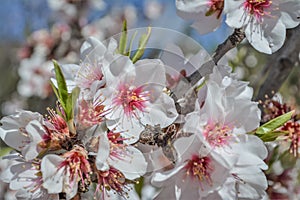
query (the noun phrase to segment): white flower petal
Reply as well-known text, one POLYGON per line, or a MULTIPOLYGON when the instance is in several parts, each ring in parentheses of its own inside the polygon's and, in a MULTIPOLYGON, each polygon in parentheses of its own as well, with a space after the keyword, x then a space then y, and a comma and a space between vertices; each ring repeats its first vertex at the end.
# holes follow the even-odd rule
POLYGON ((172 170, 165 172, 160 172, 154 173, 151 182, 152 184, 157 187, 163 187, 164 185, 175 184, 175 179, 178 173, 180 173, 180 169, 181 171, 184 167, 184 165, 179 165, 181 166, 178 166, 172 170))
POLYGON ((283 2, 279 4, 279 9, 281 13, 280 19, 287 29, 292 28, 293 28, 299 25, 300 21, 300 17, 299 19, 300 13, 300 5, 299 1, 295 0, 292 0, 288 1, 281 1, 283 2))
POLYGON ((63 174, 65 167, 59 168, 60 163, 64 161, 64 159, 59 156, 51 154, 49 154, 44 157, 43 158, 41 164, 41 170, 43 178, 43 187, 47 189, 48 193, 55 193, 53 194, 59 193, 63 191, 63 182, 64 176, 63 174))
POLYGON ((99 138, 99 143, 98 152, 96 158, 96 165, 97 169, 102 171, 106 171, 110 168, 109 167, 107 163, 107 160, 109 156, 110 152, 110 144, 106 133, 102 134, 101 134, 99 138))
POLYGON ((93 62, 91 63, 94 63, 99 57, 104 56, 105 50, 106 52, 106 47, 104 46, 102 42, 101 42, 97 39, 93 37, 89 37, 82 45, 80 49, 81 56, 81 60, 85 61, 87 59, 93 62))
POLYGON ((230 13, 228 12, 235 10, 239 8, 242 2, 241 0, 225 0, 224 3, 224 7, 223 11, 226 13, 230 13))
POLYGON ((21 150, 29 144, 31 138, 20 131, 24 129, 28 124, 30 122, 33 120, 38 120, 36 121, 42 122, 43 116, 38 113, 36 113, 28 111, 19 111, 17 114, 5 117, 4 116, 1 120, 2 125, 0 128, 0 136, 3 141, 9 146, 19 151, 23 151, 21 150))
POLYGON ((238 7, 240 8, 235 9, 227 14, 226 17, 226 21, 227 25, 233 28, 240 28, 248 24, 250 20, 251 17, 245 13, 243 6, 238 7))
POLYGON ((257 50, 261 52, 269 54, 273 53, 279 49, 283 45, 286 35, 286 30, 284 24, 279 20, 280 21, 272 19, 267 18, 269 19, 264 19, 264 23, 260 26, 260 24, 251 26, 251 24, 248 25, 245 30, 245 34, 248 40, 253 47, 257 50))
POLYGON ((22 151, 22 156, 23 154, 26 160, 31 160, 38 156, 38 155, 41 150, 39 146, 37 145, 43 140, 43 136, 48 133, 46 131, 40 122, 36 120, 34 120, 30 122, 25 128, 27 132, 30 137, 30 142, 22 151))
POLYGON ((137 119, 133 118, 131 118, 123 117, 123 119, 115 120, 107 120, 106 123, 108 128, 112 130, 113 129, 115 129, 116 132, 121 132, 123 137, 127 139, 123 141, 127 144, 132 144, 138 141, 140 134, 144 129, 144 127, 137 119))
POLYGON ((194 28, 201 34, 206 34, 214 31, 220 26, 222 21, 222 17, 221 17, 218 19, 216 15, 218 14, 216 13, 210 16, 205 16, 204 14, 193 23, 192 26, 194 28))
POLYGON ((177 110, 176 110, 174 101, 171 97, 166 94, 162 93, 159 97, 153 104, 149 106, 148 113, 145 113, 143 117, 142 115, 141 122, 144 124, 156 125, 159 124, 162 128, 166 127, 175 121, 178 116, 177 110))
POLYGON ((164 87, 166 82, 165 69, 163 64, 161 60, 155 59, 142 59, 144 60, 140 60, 135 63, 136 69, 136 77, 134 82, 136 87, 150 85, 151 87, 151 84, 158 85, 162 87, 164 87))
POLYGON ((132 146, 126 146, 126 151, 123 158, 121 159, 109 159, 109 163, 114 167, 123 173, 126 178, 130 180, 133 180, 140 177, 145 174, 147 168, 147 164, 143 155, 139 150, 132 146))
POLYGON ((176 6, 178 10, 183 11, 190 13, 203 11, 208 8, 207 7, 208 0, 176 0, 176 6))

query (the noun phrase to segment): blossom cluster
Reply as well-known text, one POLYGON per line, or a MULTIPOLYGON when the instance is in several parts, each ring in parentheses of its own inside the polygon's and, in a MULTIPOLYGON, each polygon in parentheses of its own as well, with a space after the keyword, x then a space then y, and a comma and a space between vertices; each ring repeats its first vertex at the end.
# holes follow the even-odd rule
POLYGON ((269 54, 273 53, 283 46, 285 40, 286 30, 298 26, 300 22, 300 4, 298 0, 249 0, 176 0, 176 4, 179 15, 185 19, 192 20, 194 21, 193 26, 201 34, 205 34, 213 31, 219 27, 224 17, 222 16, 226 16, 225 23, 232 28, 240 28, 244 30, 246 37, 251 45, 256 49, 261 52, 269 54))
MULTIPOLYGON (((26 96, 36 95, 47 97, 53 91, 57 98, 55 109, 47 108, 48 114, 44 115, 27 110, 21 110, 0 120, 0 137, 10 150, 4 157, 0 166, 1 171, 0 180, 10 185, 6 197, 12 195, 17 199, 65 199, 69 200, 84 199, 204 199, 266 199, 286 195, 287 191, 298 190, 287 184, 276 191, 279 175, 290 178, 289 173, 295 172, 300 140, 298 119, 291 108, 274 100, 266 101, 262 114, 258 102, 253 101, 253 89, 244 81, 240 81, 230 67, 221 65, 200 48, 199 52, 186 54, 182 48, 174 44, 170 44, 156 57, 158 49, 147 45, 150 39, 151 27, 141 38, 135 50, 137 32, 127 30, 127 22, 123 21, 122 33, 103 42, 104 35, 111 34, 96 30, 97 24, 86 26, 79 38, 87 38, 79 48, 77 39, 63 54, 61 60, 50 62, 46 60, 56 57, 55 50, 63 43, 73 38, 70 26, 55 26, 52 32, 36 32, 29 46, 20 51, 20 55, 23 60, 19 72, 22 78, 19 88, 26 96), (289 144, 287 149, 277 143, 280 139, 289 144), (79 59, 75 55, 76 48, 80 49, 79 59), (192 78, 196 73, 200 74, 196 80, 192 78), (35 66, 46 65, 43 70, 35 66), (284 151, 279 159, 279 151, 284 151), (287 163, 294 163, 287 167, 287 163), (35 78, 31 77, 33 71, 35 78), (93 35, 98 37, 87 37, 93 35)), ((229 27, 241 29, 254 48, 265 53, 273 53, 283 45, 286 29, 295 27, 299 24, 300 4, 295 0, 176 0, 178 14, 184 18, 195 21, 193 25, 200 33, 207 33, 219 26, 224 14, 229 27)), ((64 13, 66 18, 71 21, 80 15, 78 8, 81 1, 50 1, 53 9, 64 13)), ((112 20, 119 25, 123 16, 132 17, 133 22, 137 17, 126 11, 112 20)), ((100 20, 98 26, 107 25, 107 19, 103 18, 104 22, 100 20)), ((97 5, 102 8, 105 4, 100 0, 97 5)), ((149 10, 148 18, 156 18, 149 10)), ((89 0, 87 6, 97 2, 89 0)), ((153 36, 160 37, 164 36, 163 31, 158 35, 153 36)))
POLYGON ((50 96, 52 94, 52 90, 49 81, 51 75, 52 64, 51 59, 56 58, 61 58, 60 61, 63 62, 76 62, 77 60, 74 50, 81 45, 75 44, 71 45, 71 27, 66 24, 58 23, 53 25, 52 29, 49 31, 45 29, 38 30, 34 32, 28 37, 27 42, 23 47, 19 49, 18 56, 20 60, 20 65, 18 71, 20 78, 18 85, 18 93, 22 96, 26 97, 37 96, 43 99, 50 96))
MULTIPOLYGON (((52 79, 54 90, 60 100, 55 111, 48 108, 49 116, 44 116, 35 112, 21 110, 13 115, 5 117, 1 120, 0 135, 4 142, 15 150, 6 157, 9 165, 2 175, 2 180, 9 183, 10 189, 17 190, 16 197, 28 199, 57 199, 62 198, 71 199, 77 196, 91 195, 98 199, 107 199, 117 195, 130 198, 137 198, 132 185, 138 183, 140 177, 147 177, 150 184, 157 188, 153 193, 156 199, 164 199, 171 194, 173 198, 184 199, 190 197, 201 199, 223 199, 225 194, 230 199, 237 197, 241 198, 256 199, 264 197, 267 185, 266 178, 263 172, 267 167, 263 160, 267 155, 267 151, 262 141, 256 136, 246 134, 259 126, 260 118, 260 111, 256 103, 252 101, 252 90, 246 82, 238 81, 229 68, 222 66, 215 66, 213 73, 199 82, 194 90, 196 96, 193 109, 189 113, 182 114, 175 105, 182 102, 173 98, 167 88, 175 87, 183 73, 168 73, 172 60, 164 59, 133 59, 129 56, 120 53, 120 46, 113 37, 106 45, 91 36, 81 47, 81 61, 79 65, 72 64, 60 65, 54 63, 56 76, 52 79), (170 77, 174 81, 170 85, 170 77)), ((197 54, 195 59, 202 60, 201 54, 197 54)))
POLYGON ((37 30, 28 36, 27 40, 23 46, 18 50, 19 66, 18 73, 20 78, 17 88, 18 93, 23 97, 27 98, 35 96, 44 99, 52 96, 52 91, 49 82, 51 75, 52 64, 51 59, 55 59, 62 63, 74 63, 79 61, 78 58, 79 49, 83 40, 91 36, 96 37, 101 40, 118 33, 121 28, 123 19, 126 18, 128 21, 128 27, 132 27, 136 23, 137 13, 136 8, 132 6, 127 6, 122 10, 112 10, 101 18, 89 23, 86 14, 89 9, 102 10, 106 7, 103 1, 86 0, 88 1, 70 1, 64 0, 60 1, 54 0, 49 0, 48 5, 56 17, 59 16, 59 20, 52 24, 50 30, 44 29, 37 30))

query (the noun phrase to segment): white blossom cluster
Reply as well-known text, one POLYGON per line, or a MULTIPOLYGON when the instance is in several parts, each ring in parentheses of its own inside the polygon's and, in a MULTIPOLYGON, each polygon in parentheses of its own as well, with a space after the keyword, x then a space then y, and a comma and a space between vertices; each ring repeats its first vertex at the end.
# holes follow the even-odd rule
MULTIPOLYGON (((51 75, 51 86, 58 99, 56 110, 48 109, 48 115, 44 116, 40 113, 22 110, 1 119, 0 136, 6 145, 13 150, 3 158, 0 180, 9 184, 10 193, 4 194, 14 199, 49 199, 53 200, 64 199, 70 200, 83 199, 199 199, 207 200, 229 199, 268 199, 266 192, 268 183, 265 171, 269 168, 265 161, 269 153, 263 141, 277 138, 258 137, 259 132, 270 133, 281 126, 270 125, 261 129, 261 113, 257 102, 252 101, 253 90, 246 82, 238 80, 236 74, 232 73, 230 67, 212 64, 212 70, 185 91, 177 89, 184 81, 189 82, 196 70, 200 71, 213 61, 201 50, 196 54, 185 57, 181 49, 174 44, 170 44, 158 59, 144 52, 149 34, 142 35, 137 49, 132 51, 132 42, 128 41, 125 22, 119 41, 113 38, 102 42, 94 37, 89 37, 80 48, 80 64, 59 64, 53 61, 54 70, 47 69, 46 80, 42 73, 34 68, 31 62, 24 60, 19 72, 30 81, 45 82, 51 75), (39 81, 30 77, 30 70, 40 75, 39 81), (130 47, 125 49, 128 42, 130 47)), ((176 0, 178 15, 194 21, 193 25, 201 34, 215 30, 220 24, 225 14, 225 21, 231 28, 240 28, 254 48, 262 52, 271 54, 279 49, 284 43, 286 29, 295 27, 299 24, 300 8, 299 0, 176 0)), ((68 2, 53 1, 52 6, 60 11, 68 2)), ((28 88, 19 89, 29 95, 32 89, 28 88)), ((291 116, 287 115, 286 119, 280 119, 281 125, 288 121, 291 116)), ((66 14, 71 17, 77 13, 70 10, 66 14)), ((69 32, 62 30, 60 33, 67 37, 69 32)), ((44 63, 44 60, 35 59, 36 63, 44 63)), ((86 29, 88 35, 94 30, 86 29)), ((294 127, 294 123, 287 127, 294 127)))
POLYGON ((295 28, 300 22, 300 4, 299 0, 176 0, 176 5, 179 15, 185 19, 191 20, 195 21, 192 26, 201 34, 205 34, 213 31, 219 27, 224 18, 227 25, 233 28, 242 28, 245 32, 246 37, 252 46, 259 51, 264 53, 271 54, 278 50, 284 44, 286 32, 286 29, 295 28))
MULTIPOLYGON (((81 47, 81 65, 73 64, 61 65, 61 71, 65 78, 68 94, 76 88, 81 89, 75 104, 74 116, 68 121, 64 109, 59 104, 56 112, 49 108, 49 116, 43 116, 39 113, 22 110, 13 115, 5 117, 1 120, 0 135, 3 141, 15 150, 5 157, 10 164, 2 174, 1 179, 9 184, 10 190, 16 190, 16 199, 57 199, 62 198, 71 199, 79 195, 93 197, 97 199, 112 199, 120 197, 138 199, 132 184, 137 184, 140 177, 147 178, 154 189, 150 196, 156 199, 172 198, 177 199, 233 199, 237 198, 258 199, 264 196, 267 185, 266 178, 263 172, 267 167, 263 160, 268 155, 263 143, 257 136, 245 134, 259 127, 260 113, 256 102, 251 101, 252 91, 246 82, 238 81, 227 66, 215 66, 213 73, 195 90, 197 96, 192 111, 182 115, 176 108, 176 102, 167 90, 170 86, 170 77, 174 78, 172 84, 177 84, 180 73, 168 74, 168 68, 172 62, 165 57, 161 59, 140 59, 134 63, 129 57, 118 53, 118 42, 112 38, 106 45, 91 36, 81 47)), ((52 83, 59 88, 60 81, 53 77, 52 83)), ((201 62, 202 54, 196 54, 193 59, 201 62)))

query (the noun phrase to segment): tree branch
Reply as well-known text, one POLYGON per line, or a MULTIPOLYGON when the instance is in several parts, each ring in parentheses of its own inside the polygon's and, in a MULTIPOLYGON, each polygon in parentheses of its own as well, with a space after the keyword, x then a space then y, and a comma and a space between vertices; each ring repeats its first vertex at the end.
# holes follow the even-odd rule
POLYGON ((217 64, 220 59, 230 50, 234 48, 240 43, 242 42, 245 37, 245 33, 244 33, 243 29, 239 28, 240 29, 235 29, 232 35, 229 36, 223 43, 218 46, 215 52, 212 57, 213 57, 213 61, 217 64))
POLYGON ((198 82, 202 77, 211 73, 212 73, 213 69, 213 68, 218 62, 227 52, 235 47, 240 43, 241 43, 244 38, 245 38, 245 34, 242 28, 239 29, 235 29, 234 31, 222 44, 218 45, 218 46, 215 52, 212 57, 212 60, 204 64, 196 71, 188 77, 187 78, 187 79, 192 85, 198 82))
POLYGON ((180 113, 184 113, 189 112, 189 111, 192 106, 188 103, 186 102, 190 102, 197 98, 197 96, 193 90, 191 90, 196 83, 203 77, 213 72, 213 68, 224 55, 230 50, 238 45, 245 37, 245 35, 242 29, 235 29, 233 33, 221 44, 218 46, 215 52, 212 57, 212 60, 209 61, 205 63, 198 69, 193 73, 185 79, 181 79, 177 85, 172 91, 172 98, 174 99, 177 110, 180 113), (183 98, 186 100, 183 106, 180 106, 177 101, 177 100, 183 98))
POLYGON ((282 48, 277 52, 271 55, 267 64, 269 69, 267 77, 262 86, 260 87, 259 92, 256 98, 258 100, 264 100, 266 95, 269 97, 271 97, 275 94, 273 93, 278 91, 285 80, 286 80, 293 68, 299 60, 300 44, 300 26, 296 27, 287 31, 287 38, 282 48))

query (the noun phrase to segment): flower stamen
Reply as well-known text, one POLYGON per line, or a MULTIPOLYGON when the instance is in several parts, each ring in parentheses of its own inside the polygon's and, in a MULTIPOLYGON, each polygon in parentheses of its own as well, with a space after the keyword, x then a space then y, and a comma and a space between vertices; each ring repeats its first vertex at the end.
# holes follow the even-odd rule
POLYGON ((270 0, 248 0, 243 4, 245 11, 246 11, 251 15, 255 17, 255 18, 258 22, 262 22, 262 17, 266 16, 264 15, 270 16, 271 14, 271 12, 269 11, 267 11, 270 7, 272 5, 272 1, 270 0))
POLYGON ((193 155, 191 159, 189 160, 185 166, 186 174, 187 175, 194 179, 195 178, 199 181, 201 189, 203 190, 203 185, 202 187, 203 182, 209 183, 207 184, 211 186, 212 186, 212 184, 211 173, 212 173, 214 169, 212 165, 211 164, 211 160, 210 158, 206 156, 204 157, 200 157, 197 155, 193 155))
POLYGON ((231 131, 232 132, 231 128, 225 125, 221 126, 218 124, 209 123, 205 128, 203 132, 203 134, 205 138, 210 144, 213 147, 221 147, 229 144, 228 143, 228 142, 232 137, 231 131))
POLYGON ((128 84, 121 83, 118 87, 118 92, 117 96, 113 99, 113 104, 117 106, 122 106, 124 110, 125 115, 128 117, 133 115, 134 116, 138 118, 137 111, 145 112, 146 104, 149 100, 149 93, 148 91, 144 91, 144 87, 143 86, 137 87, 133 86, 129 86, 128 84))

